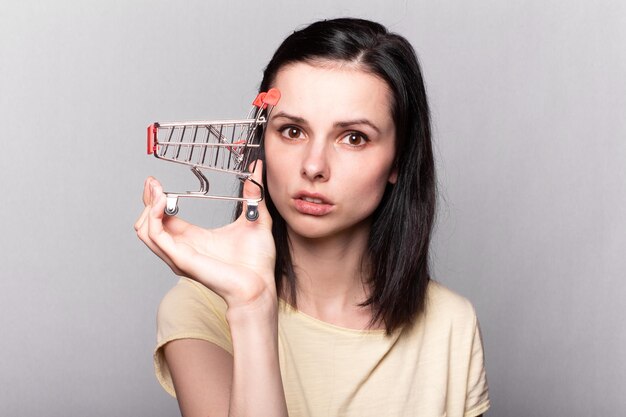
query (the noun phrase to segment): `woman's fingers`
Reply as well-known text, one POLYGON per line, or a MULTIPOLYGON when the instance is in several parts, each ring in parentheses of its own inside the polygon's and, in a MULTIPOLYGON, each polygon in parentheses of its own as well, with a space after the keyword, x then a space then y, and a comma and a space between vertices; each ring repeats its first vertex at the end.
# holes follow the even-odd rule
MULTIPOLYGON (((148 176, 144 185, 143 199, 145 207, 135 225, 138 237, 178 275, 189 277, 203 284, 224 298, 230 304, 244 304, 256 299, 263 291, 273 286, 273 271, 274 247, 271 235, 271 219, 263 201, 257 203, 260 216, 255 222, 241 218, 235 223, 213 231, 207 231, 174 216, 169 216, 164 213, 167 201, 167 197, 158 181, 148 176), (254 248, 249 258, 241 259, 241 248, 254 248)), ((251 181, 246 181, 244 188, 244 196, 253 201, 262 198, 262 189, 251 181)), ((262 184, 262 162, 256 164, 252 178, 257 184, 262 184)), ((247 249, 242 251, 248 253, 247 249)))
POLYGON ((140 216, 134 225, 134 229, 138 232, 141 230, 146 220, 149 213, 150 207, 151 206, 145 206, 140 216))
POLYGON ((147 230, 149 239, 153 242, 169 257, 168 251, 172 252, 173 238, 164 230, 163 223, 164 211, 166 203, 166 198, 159 184, 151 184, 150 189, 150 200, 149 211, 147 219, 147 230))
POLYGON ((164 215, 164 210, 166 202, 166 197, 160 185, 152 184, 151 188, 149 216, 144 224, 147 229, 147 235, 146 244, 170 266, 179 275, 188 276, 201 282, 221 295, 226 296, 232 293, 234 284, 232 277, 237 275, 233 266, 224 263, 208 254, 200 253, 197 246, 199 243, 195 241, 200 236, 196 233, 177 234, 168 230, 170 226, 176 229, 187 229, 193 226, 179 219, 164 215))
POLYGON ((193 275, 199 271, 183 271, 189 268, 190 263, 185 261, 198 254, 193 247, 199 245, 198 241, 200 230, 192 230, 192 228, 199 229, 194 226, 174 216, 169 216, 164 214, 166 202, 166 197, 159 182, 152 177, 148 177, 144 185, 143 200, 145 207, 134 226, 138 236, 148 248, 166 263, 175 274, 184 276, 193 275))
POLYGON ((176 275, 183 275, 182 271, 178 268, 170 258, 161 249, 158 244, 154 242, 150 236, 149 219, 153 209, 153 196, 152 189, 154 188, 155 184, 159 186, 158 181, 152 182, 150 176, 146 181, 144 189, 144 203, 146 206, 134 226, 140 240, 142 240, 146 246, 169 266, 176 275))
POLYGON ((193 226, 177 218, 165 215, 166 197, 159 183, 153 183, 151 187, 150 206, 149 214, 147 218, 147 234, 149 238, 151 249, 161 257, 178 274, 198 278, 208 270, 212 269, 215 265, 206 266, 207 262, 214 263, 211 258, 200 254, 196 248, 198 242, 193 233, 182 233, 193 226), (204 263, 201 267, 197 267, 200 263, 204 263))
POLYGON ((157 180, 150 176, 145 179, 142 200, 145 207, 135 224, 134 227, 137 232, 139 231, 146 220, 148 215, 151 204, 151 188, 152 184, 159 184, 157 180))
POLYGON ((153 181, 157 180, 150 176, 145 179, 142 200, 145 207, 140 216, 134 225, 134 228, 138 233, 147 218, 149 212, 151 197, 151 185, 153 181))
POLYGON ((146 206, 150 205, 151 195, 151 185, 154 184, 158 184, 160 185, 158 181, 154 177, 148 176, 150 177, 147 177, 144 183, 144 187, 142 199, 145 206, 146 206))

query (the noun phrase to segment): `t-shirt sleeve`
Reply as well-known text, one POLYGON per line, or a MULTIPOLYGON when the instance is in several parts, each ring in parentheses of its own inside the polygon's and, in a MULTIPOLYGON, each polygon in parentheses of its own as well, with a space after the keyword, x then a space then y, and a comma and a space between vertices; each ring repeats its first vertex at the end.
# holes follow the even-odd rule
POLYGON ((465 412, 464 417, 473 417, 483 414, 490 407, 490 403, 488 391, 488 386, 484 362, 484 357, 482 339, 478 321, 475 319, 474 333, 473 336, 470 360, 468 371, 467 390, 465 412))
POLYGON ((161 385, 170 395, 175 396, 171 375, 164 355, 163 348, 165 344, 178 339, 198 339, 210 342, 232 354, 232 341, 229 328, 225 316, 227 306, 222 298, 201 284, 187 278, 181 278, 177 284, 165 296, 160 304, 157 315, 157 345, 153 357, 156 376, 161 385))

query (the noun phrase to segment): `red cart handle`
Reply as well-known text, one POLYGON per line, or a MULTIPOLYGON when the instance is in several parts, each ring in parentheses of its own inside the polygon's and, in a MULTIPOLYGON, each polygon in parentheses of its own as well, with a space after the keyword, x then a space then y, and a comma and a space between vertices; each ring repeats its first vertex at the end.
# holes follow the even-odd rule
POLYGON ((259 93, 253 102, 254 106, 265 109, 268 105, 275 106, 278 102, 281 96, 280 91, 275 88, 270 88, 267 92, 263 92, 259 93))
POLYGON ((157 132, 159 125, 158 123, 153 123, 147 127, 147 153, 149 154, 153 154, 156 150, 156 144, 157 132))

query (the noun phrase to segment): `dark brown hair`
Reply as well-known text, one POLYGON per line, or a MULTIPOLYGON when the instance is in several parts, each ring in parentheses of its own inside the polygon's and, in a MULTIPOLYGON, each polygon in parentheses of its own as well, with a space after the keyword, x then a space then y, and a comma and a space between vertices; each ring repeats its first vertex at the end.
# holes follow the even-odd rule
MULTIPOLYGON (((361 305, 371 306, 373 313, 372 325, 382 322, 389 333, 413 321, 425 309, 425 297, 429 279, 429 248, 436 207, 436 187, 434 161, 432 149, 429 107, 419 64, 413 48, 405 38, 390 32, 380 24, 362 19, 343 18, 316 22, 289 35, 278 48, 265 70, 259 91, 267 91, 272 85, 279 70, 290 63, 303 62, 337 61, 355 64, 360 68, 383 79, 392 91, 392 115, 396 129, 396 144, 395 167, 398 173, 396 185, 388 185, 380 205, 374 212, 366 257, 369 266, 367 273, 371 296, 361 305)), ((277 253, 275 277, 278 292, 291 304, 296 306, 297 278, 292 262, 286 225, 272 201, 269 189, 265 198, 273 221, 273 231, 277 253)))

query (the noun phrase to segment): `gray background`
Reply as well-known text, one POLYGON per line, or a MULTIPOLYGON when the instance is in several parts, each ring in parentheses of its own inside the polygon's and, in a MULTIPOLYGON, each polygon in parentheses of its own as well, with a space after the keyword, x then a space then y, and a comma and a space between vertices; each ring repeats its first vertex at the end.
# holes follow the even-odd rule
MULTIPOLYGON (((351 15, 377 19, 413 42, 422 62, 432 107, 442 200, 433 257, 437 279, 473 301, 482 323, 492 403, 491 416, 626 416, 626 366, 624 362, 626 328, 624 324, 626 221, 626 3, 622 1, 369 1, 263 2, 67 1, 0 1, 0 416, 176 416, 176 403, 159 387, 153 375, 151 356, 155 338, 155 312, 161 296, 176 282, 167 268, 136 239, 132 226, 141 209, 140 195, 145 175, 157 175, 172 189, 196 185, 189 171, 145 156, 145 128, 151 121, 243 117, 260 81, 261 71, 278 43, 297 26, 325 17, 351 15)), ((181 215, 208 227, 226 222, 231 208, 227 204, 183 201, 181 215)))

